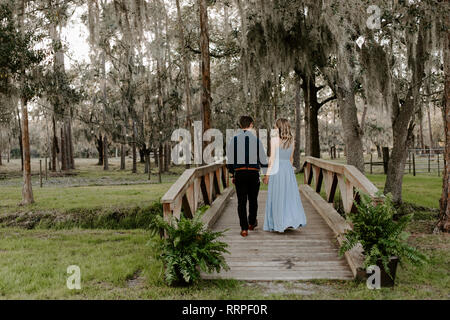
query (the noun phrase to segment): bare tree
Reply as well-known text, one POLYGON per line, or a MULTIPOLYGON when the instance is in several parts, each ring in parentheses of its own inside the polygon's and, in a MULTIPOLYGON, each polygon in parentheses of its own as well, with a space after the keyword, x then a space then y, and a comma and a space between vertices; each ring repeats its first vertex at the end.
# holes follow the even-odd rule
POLYGON ((295 141, 293 161, 293 166, 296 168, 297 172, 301 170, 300 156, 301 152, 300 148, 301 136, 301 87, 300 78, 296 76, 295 93, 295 141))
POLYGON ((444 153, 445 161, 445 165, 443 177, 443 189, 440 201, 440 212, 439 219, 434 231, 441 231, 450 232, 450 32, 447 31, 447 35, 444 44, 444 67, 445 77, 443 101, 444 111, 443 111, 445 131, 445 149, 444 153))
MULTIPOLYGON (((30 148, 29 131, 27 99, 26 95, 22 92, 21 102, 22 137, 24 167, 23 174, 24 184, 23 182, 22 197, 22 204, 27 205, 34 203, 33 191, 32 188, 31 171, 30 148)), ((21 0, 19 4, 19 12, 18 14, 19 28, 22 33, 24 32, 25 24, 24 26, 25 10, 25 0, 21 0)), ((21 71, 22 75, 22 85, 25 86, 25 71, 24 67, 21 71)))
MULTIPOLYGON (((200 15, 200 37, 201 59, 202 88, 202 112, 203 132, 211 128, 211 88, 210 65, 209 38, 208 24, 207 1, 205 0, 198 0, 199 9, 200 15)), ((204 142, 206 146, 207 142, 204 142)))

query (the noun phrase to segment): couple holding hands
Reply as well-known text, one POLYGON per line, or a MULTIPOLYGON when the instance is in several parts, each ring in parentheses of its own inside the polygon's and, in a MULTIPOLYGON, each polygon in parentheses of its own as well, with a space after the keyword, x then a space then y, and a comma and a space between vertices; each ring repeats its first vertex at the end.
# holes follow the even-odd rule
POLYGON ((248 237, 248 230, 254 230, 257 225, 258 196, 260 187, 260 169, 263 175, 263 182, 268 185, 268 189, 263 230, 274 232, 283 232, 290 227, 295 229, 306 225, 306 217, 302 204, 294 171, 293 162, 294 141, 289 120, 281 118, 275 122, 275 136, 271 138, 270 145, 271 152, 268 162, 262 143, 252 131, 253 127, 253 119, 249 116, 242 116, 239 120, 240 131, 227 143, 227 168, 232 176, 232 180, 235 185, 238 201, 238 212, 241 229, 241 236, 248 237), (247 216, 247 201, 249 206, 247 216))

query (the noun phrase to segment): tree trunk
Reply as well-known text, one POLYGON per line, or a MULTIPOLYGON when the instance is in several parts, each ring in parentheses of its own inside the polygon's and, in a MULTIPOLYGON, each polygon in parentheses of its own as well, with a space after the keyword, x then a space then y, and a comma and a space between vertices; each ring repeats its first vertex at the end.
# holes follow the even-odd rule
MULTIPOLYGON (((191 116, 192 116, 191 90, 190 85, 190 62, 188 52, 186 48, 181 11, 179 0, 176 0, 177 14, 177 22, 178 30, 180 37, 180 46, 182 54, 183 67, 184 85, 184 89, 186 108, 186 113, 187 113, 186 117, 185 126, 191 133, 192 138, 194 133, 193 129, 191 116)), ((189 168, 190 164, 186 164, 187 168, 189 168)), ((193 143, 193 138, 191 142, 193 143)), ((193 150, 193 144, 192 148, 193 150)))
MULTIPOLYGON (((207 0, 198 0, 200 16, 200 36, 201 58, 202 88, 202 110, 203 132, 204 132, 211 128, 211 90, 210 67, 209 39, 208 26, 207 0)), ((204 147, 206 147, 207 143, 205 140, 204 147)))
MULTIPOLYGON (((61 32, 62 28, 61 19, 53 22, 49 24, 50 30, 50 37, 54 48, 57 48, 53 55, 53 70, 56 75, 56 93, 65 84, 60 82, 61 78, 64 78, 65 74, 65 66, 63 46, 61 44, 61 32)), ((71 135, 70 114, 70 108, 68 104, 64 103, 62 106, 63 110, 62 117, 63 115, 61 133, 61 170, 69 170, 74 168, 72 139, 71 135)), ((47 1, 52 14, 56 14, 59 8, 50 1, 47 1)), ((54 105, 54 110, 57 108, 54 105)), ((64 102, 64 99, 60 100, 64 102)))
POLYGON ((444 118, 445 138, 445 149, 444 154, 445 164, 443 178, 443 189, 440 201, 440 212, 438 222, 434 230, 436 232, 441 231, 450 232, 450 32, 447 32, 444 48, 444 66, 445 78, 443 102, 444 109, 443 114, 444 118))
POLYGON ((420 110, 419 129, 419 137, 420 147, 423 151, 425 147, 424 145, 423 128, 422 110, 420 110))
POLYGON ((311 142, 310 133, 310 94, 307 83, 306 77, 303 77, 303 81, 302 86, 304 97, 304 128, 305 150, 305 155, 307 156, 311 156, 311 145, 310 140, 311 142))
MULTIPOLYGON (((67 122, 64 124, 64 128, 66 147, 66 164, 67 170, 70 170, 71 168, 71 153, 70 148, 71 150, 70 143, 70 139, 68 122, 67 122)), ((65 120, 67 121, 67 119, 65 120)))
MULTIPOLYGON (((364 134, 364 130, 366 118, 368 108, 368 104, 366 103, 364 104, 363 113, 361 119, 360 125, 361 129, 361 133, 362 131, 364 134)), ((369 150, 368 151, 369 153, 369 150)))
POLYGON ((96 138, 97 142, 96 146, 98 151, 98 161, 97 165, 103 166, 104 160, 104 155, 103 140, 101 132, 99 135, 99 138, 96 138))
POLYGON ((158 159, 159 161, 158 157, 157 148, 154 148, 153 151, 154 156, 155 166, 159 167, 159 163, 158 159))
POLYGON ((145 145, 143 148, 139 148, 140 163, 145 163, 145 145))
POLYGON ((20 118, 19 111, 18 109, 14 109, 16 110, 18 127, 19 129, 19 135, 18 139, 19 141, 19 145, 21 157, 21 170, 23 173, 24 167, 23 147, 22 130, 21 120, 20 118))
POLYGON ((2 166, 3 165, 2 160, 2 154, 4 146, 3 141, 3 133, 1 129, 0 130, 0 166, 2 166))
POLYGON ((125 170, 125 147, 123 143, 121 144, 120 153, 121 159, 120 170, 125 170))
POLYGON ((109 145, 108 144, 108 140, 106 135, 104 135, 103 142, 103 149, 104 147, 103 156, 103 167, 105 171, 109 170, 109 158, 108 149, 109 145))
POLYGON ((8 148, 7 159, 7 163, 10 163, 11 151, 11 135, 9 135, 8 138, 8 148))
POLYGON ((65 141, 66 165, 66 170, 70 170, 71 168, 71 161, 70 156, 71 158, 70 145, 69 131, 67 119, 66 117, 63 127, 64 129, 65 141))
POLYGON ((376 144, 377 155, 377 159, 383 158, 382 157, 381 146, 378 144, 376 144))
MULTIPOLYGON (((271 111, 272 113, 270 118, 275 122, 278 118, 278 98, 279 94, 278 75, 274 73, 273 80, 273 84, 272 91, 273 89, 272 105, 272 109, 271 111)), ((258 114, 259 116, 259 111, 258 114)))
POLYGON ((166 143, 163 143, 162 156, 163 172, 167 172, 167 163, 166 159, 167 155, 167 148, 166 143))
POLYGON ((296 84, 295 108, 295 135, 294 146, 293 165, 296 169, 296 172, 299 172, 301 169, 300 157, 301 153, 301 149, 300 145, 301 139, 301 88, 300 79, 298 79, 298 84, 296 84))
POLYGON ((149 181, 151 176, 150 159, 150 150, 149 147, 146 151, 145 156, 146 163, 145 164, 145 169, 146 171, 144 172, 148 174, 148 179, 149 181))
POLYGON ((67 158, 66 146, 64 125, 62 125, 60 131, 61 150, 61 170, 63 171, 67 170, 67 158))
POLYGON ((74 155, 74 151, 72 135, 72 129, 71 118, 69 118, 68 121, 68 143, 69 161, 69 168, 71 169, 75 169, 74 155))
POLYGON ((133 123, 132 130, 133 130, 132 137, 132 162, 133 160, 132 167, 132 173, 137 173, 137 159, 136 134, 136 129, 135 122, 133 119, 133 123))
POLYGON ((310 144, 311 156, 318 158, 320 158, 320 140, 319 135, 318 114, 318 110, 317 106, 313 104, 311 107, 310 112, 310 118, 309 116, 310 124, 309 126, 310 130, 310 144))
POLYGON ((393 93, 392 118, 393 142, 393 150, 389 161, 384 193, 392 193, 393 201, 397 203, 402 203, 402 185, 404 172, 404 168, 407 158, 408 152, 407 152, 409 144, 413 141, 414 117, 416 110, 416 105, 419 98, 419 91, 422 85, 422 81, 425 76, 424 70, 425 56, 423 31, 425 28, 424 23, 419 26, 419 31, 415 48, 415 58, 411 67, 413 71, 412 78, 406 97, 405 102, 401 106, 397 92, 393 93))
MULTIPOLYGON (((431 119, 430 108, 432 107, 429 105, 428 104, 427 113, 428 122, 429 136, 430 143, 429 148, 432 149, 434 147, 433 138, 432 130, 431 119)), ((431 152, 431 150, 429 151, 431 152)))
MULTIPOLYGON (((151 152, 152 150, 151 145, 151 141, 149 141, 147 152, 148 161, 149 169, 149 178, 150 180, 151 168, 152 168, 151 165, 151 152)), ((155 158, 155 155, 154 156, 155 158)))
POLYGON ((143 158, 144 162, 144 173, 148 173, 148 168, 147 155, 147 151, 148 149, 145 143, 144 143, 142 148, 139 149, 139 151, 140 153, 142 149, 142 153, 141 157, 143 158))
MULTIPOLYGON (((27 101, 23 95, 21 98, 22 124, 21 130, 22 134, 23 160, 23 176, 24 182, 22 192, 22 205, 28 205, 34 203, 34 199, 33 195, 31 175, 31 162, 29 132, 28 112, 27 105, 27 101)), ((24 25, 25 9, 25 0, 20 1, 19 28, 22 33, 23 31, 24 25)), ((25 70, 22 68, 21 73, 22 78, 21 81, 22 88, 24 87, 25 81, 25 70)))
MULTIPOLYGON (((386 181, 384 190, 384 194, 391 193, 393 197, 393 201, 397 203, 402 203, 402 186, 404 171, 404 167, 406 163, 408 153, 407 151, 413 137, 414 124, 412 120, 414 112, 415 99, 411 98, 407 100, 402 108, 399 108, 397 95, 394 95, 393 120, 392 131, 393 129, 393 148, 389 160, 386 181), (396 113, 395 110, 399 110, 396 113)), ((412 90, 410 87, 407 97, 412 97, 412 90)))
POLYGON ((148 174, 149 172, 149 150, 147 147, 144 151, 145 166, 144 167, 144 173, 148 174))
POLYGON ((309 76, 302 76, 303 81, 302 84, 302 88, 304 93, 305 99, 305 152, 307 156, 312 156, 320 159, 320 140, 319 135, 318 116, 318 112, 321 106, 318 102, 317 97, 317 89, 315 85, 315 75, 309 76))
POLYGON ((158 182, 161 183, 162 183, 162 179, 163 163, 163 147, 162 143, 159 144, 158 157, 158 168, 159 166, 158 175, 158 182))
MULTIPOLYGON (((343 85, 337 86, 336 94, 339 108, 343 131, 343 135, 345 144, 345 148, 347 160, 347 164, 353 165, 363 173, 364 173, 364 160, 363 153, 362 134, 360 126, 358 122, 357 111, 353 89, 347 88, 343 85)), ((348 83, 353 83, 349 80, 347 80, 348 83)))
POLYGON ((31 172, 30 145, 29 136, 28 113, 27 106, 27 102, 23 97, 22 100, 22 135, 23 155, 24 165, 23 176, 24 182, 22 192, 22 205, 28 205, 34 203, 34 200, 32 187, 31 172))
POLYGON ((52 145, 52 162, 51 160, 52 166, 51 165, 53 173, 54 172, 56 172, 57 168, 57 163, 58 161, 57 156, 59 152, 58 140, 57 136, 56 121, 54 116, 53 114, 52 121, 52 130, 53 134, 52 145))
POLYGON ((170 147, 168 143, 165 143, 164 148, 164 172, 168 172, 169 171, 170 159, 170 147))
MULTIPOLYGON (((246 1, 235 0, 237 6, 240 22, 241 31, 240 42, 240 77, 242 85, 241 98, 242 103, 246 106, 250 105, 249 104, 249 98, 255 101, 255 97, 249 97, 249 86, 248 82, 249 68, 250 63, 249 60, 248 47, 247 38, 247 34, 248 26, 247 28, 246 5, 246 1)), ((260 123, 260 112, 259 104, 254 103, 255 117, 255 122, 260 129, 262 126, 260 123)))

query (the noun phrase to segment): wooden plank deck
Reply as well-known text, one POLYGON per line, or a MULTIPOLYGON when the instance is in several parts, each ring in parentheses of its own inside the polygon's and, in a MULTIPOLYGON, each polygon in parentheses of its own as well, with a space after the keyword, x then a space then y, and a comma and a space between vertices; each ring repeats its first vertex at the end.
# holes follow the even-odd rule
POLYGON ((240 229, 237 212, 237 199, 235 193, 228 201, 223 210, 222 214, 211 229, 216 230, 229 229, 221 240, 227 242, 230 253, 225 256, 231 270, 210 274, 202 274, 202 278, 209 279, 230 278, 240 280, 298 280, 321 279, 334 279, 349 280, 353 279, 353 275, 348 264, 345 259, 338 256, 338 245, 332 231, 310 202, 301 192, 302 202, 306 212, 307 220, 307 226, 296 230, 289 230, 284 233, 274 233, 263 231, 265 203, 268 191, 259 191, 258 227, 253 231, 249 231, 249 236, 245 238, 240 236, 240 229))

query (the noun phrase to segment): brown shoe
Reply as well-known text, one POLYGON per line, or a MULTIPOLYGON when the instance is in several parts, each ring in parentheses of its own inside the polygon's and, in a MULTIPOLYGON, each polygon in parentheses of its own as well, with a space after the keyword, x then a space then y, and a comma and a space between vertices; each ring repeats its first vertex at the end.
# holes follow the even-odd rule
POLYGON ((240 234, 241 234, 242 237, 247 237, 248 235, 248 231, 246 230, 242 230, 240 234))
POLYGON ((249 224, 249 230, 253 230, 258 226, 258 222, 257 219, 254 225, 249 224))

